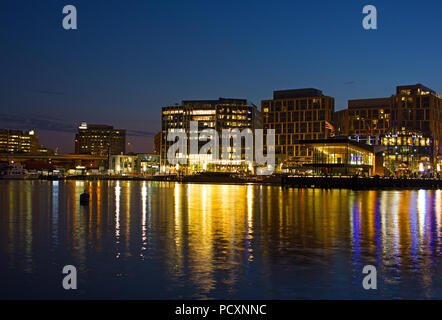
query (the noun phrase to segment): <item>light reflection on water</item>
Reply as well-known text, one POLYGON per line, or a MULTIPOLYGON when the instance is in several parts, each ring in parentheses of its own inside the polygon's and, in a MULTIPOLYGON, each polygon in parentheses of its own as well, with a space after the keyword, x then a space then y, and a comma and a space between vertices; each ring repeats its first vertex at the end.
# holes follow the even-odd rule
POLYGON ((6 284, 0 288, 0 298, 278 298, 442 298, 440 255, 441 241, 441 190, 367 191, 306 189, 283 189, 279 187, 256 185, 220 185, 149 182, 107 181, 83 182, 0 181, 0 282, 6 284), (67 292, 61 286, 63 265, 75 265, 79 273, 79 290, 67 292), (362 290, 362 267, 367 264, 378 266, 378 291, 362 290), (79 196, 86 189, 91 194, 90 207, 79 206, 79 196))

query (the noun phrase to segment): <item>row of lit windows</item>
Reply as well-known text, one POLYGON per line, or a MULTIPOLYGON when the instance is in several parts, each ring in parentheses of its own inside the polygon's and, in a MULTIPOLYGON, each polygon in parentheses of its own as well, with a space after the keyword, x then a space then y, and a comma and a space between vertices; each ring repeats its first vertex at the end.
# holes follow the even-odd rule
POLYGON ((388 155, 384 157, 384 161, 385 163, 390 162, 408 162, 408 168, 412 168, 413 166, 421 168, 424 168, 423 163, 428 162, 430 162, 430 157, 422 155, 408 155, 395 154, 391 155, 388 155))
POLYGON ((174 109, 172 110, 163 110, 162 113, 163 115, 176 114, 181 114, 185 111, 181 109, 174 109))
POLYGON ((121 138, 125 136, 123 135, 117 135, 117 133, 113 134, 109 134, 95 135, 89 135, 81 134, 77 136, 77 138, 82 139, 100 139, 117 138, 121 138))
POLYGON ((372 158, 368 152, 364 152, 356 150, 345 147, 332 147, 314 148, 313 163, 332 164, 339 164, 362 165, 372 165, 372 158))
MULTIPOLYGON (((227 129, 232 128, 242 128, 251 127, 252 123, 248 120, 242 120, 238 121, 230 121, 218 122, 218 127, 227 129)), ((164 130, 171 129, 181 129, 185 128, 183 122, 176 122, 172 123, 167 123, 167 125, 163 125, 164 130)), ((202 120, 201 118, 198 124, 200 128, 208 127, 213 128, 215 128, 215 122, 201 121, 202 120)))
POLYGON ((173 109, 171 110, 163 109, 162 114, 165 115, 175 115, 179 114, 184 115, 182 114, 186 113, 190 115, 215 115, 217 112, 220 113, 244 114, 251 113, 250 108, 251 107, 245 106, 232 106, 230 107, 226 107, 215 109, 217 108, 195 110, 195 109, 188 110, 188 112, 186 112, 182 109, 173 109))
MULTIPOLYGON (((204 114, 206 115, 193 115, 190 119, 190 121, 212 120, 218 119, 222 119, 243 120, 251 120, 251 117, 248 115, 233 115, 229 114, 225 115, 223 114, 219 114, 216 116, 210 115, 204 114)), ((162 120, 165 121, 178 121, 182 122, 184 118, 183 116, 179 116, 169 115, 167 116, 163 116, 162 120)))
POLYGON ((262 107, 263 112, 282 111, 304 110, 309 109, 333 108, 333 100, 324 98, 295 98, 297 99, 283 100, 264 100, 262 103, 263 109, 262 107), (329 103, 326 102, 329 101, 329 103))
POLYGON ((237 115, 239 116, 234 115, 230 116, 231 115, 219 115, 219 119, 224 119, 241 120, 251 120, 251 118, 250 118, 246 115, 237 115))
POLYGON ((349 119, 363 120, 366 119, 368 120, 373 119, 387 119, 391 118, 389 113, 380 112, 376 112, 376 110, 371 110, 370 112, 368 111, 361 110, 359 111, 353 111, 349 112, 349 119))
POLYGON ((227 108, 221 108, 223 109, 219 109, 219 113, 224 113, 224 114, 228 113, 237 114, 246 114, 251 113, 251 110, 249 108, 245 109, 244 108, 240 109, 236 109, 232 108, 233 109, 227 108))
POLYGON ((18 136, 10 137, 12 136, 7 137, 9 136, 3 136, 5 137, 0 137, 0 140, 3 141, 16 141, 25 140, 29 140, 32 138, 28 136, 24 136, 16 137, 18 136))
POLYGON ((32 145, 30 143, 22 142, 14 142, 11 141, 7 142, 0 142, 0 144, 4 145, 19 146, 28 146, 32 145))
POLYGON ((194 110, 189 113, 192 115, 212 115, 216 114, 216 110, 194 110))
POLYGON ((387 146, 431 146, 432 142, 433 141, 429 138, 423 137, 415 137, 417 136, 411 137, 413 136, 404 137, 398 136, 400 137, 382 137, 381 140, 381 144, 387 146))

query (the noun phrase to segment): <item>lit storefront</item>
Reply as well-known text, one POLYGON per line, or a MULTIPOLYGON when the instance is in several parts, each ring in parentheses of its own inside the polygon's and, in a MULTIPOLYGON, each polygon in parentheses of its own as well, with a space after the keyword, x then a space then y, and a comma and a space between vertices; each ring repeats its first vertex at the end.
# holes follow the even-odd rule
POLYGON ((313 155, 312 162, 303 165, 304 170, 310 170, 312 174, 341 175, 373 175, 375 168, 375 162, 373 146, 346 139, 303 140, 303 143, 307 148, 311 150, 313 155))
POLYGON ((434 148, 433 138, 430 135, 419 132, 404 131, 395 133, 382 135, 380 138, 381 144, 386 147, 386 149, 383 155, 384 159, 384 166, 391 174, 404 175, 424 174, 428 173, 432 174, 437 168, 435 167, 434 148))
POLYGON ((159 172, 160 168, 160 156, 153 154, 131 154, 129 155, 114 155, 110 156, 109 163, 110 172, 116 174, 155 174, 159 172))

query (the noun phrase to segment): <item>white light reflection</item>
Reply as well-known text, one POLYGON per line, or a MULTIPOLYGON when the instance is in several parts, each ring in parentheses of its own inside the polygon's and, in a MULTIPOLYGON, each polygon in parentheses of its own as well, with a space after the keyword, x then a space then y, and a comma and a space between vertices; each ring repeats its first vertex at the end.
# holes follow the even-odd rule
MULTIPOLYGON (((401 197, 402 192, 394 192, 393 198, 393 202, 391 206, 391 213, 393 221, 392 223, 393 233, 393 250, 395 258, 396 258, 400 259, 399 246, 400 246, 399 241, 399 209, 401 197)), ((397 264, 401 263, 397 260, 397 264)))
MULTIPOLYGON (((116 182, 115 191, 115 230, 116 244, 118 244, 120 240, 120 199, 121 193, 120 182, 118 181, 116 182)), ((120 253, 117 253, 117 258, 119 257, 120 253)))
POLYGON ((387 226, 388 204, 388 193, 387 191, 383 191, 381 192, 380 201, 380 210, 379 215, 380 213, 381 227, 381 251, 384 252, 388 247, 388 241, 387 226))
POLYGON ((251 262, 254 260, 253 251, 252 241, 253 237, 253 198, 254 196, 253 191, 253 186, 249 184, 247 187, 247 225, 248 229, 247 232, 248 236, 247 237, 247 243, 248 251, 247 253, 248 257, 248 261, 251 262))
POLYGON ((147 237, 147 202, 146 204, 147 196, 147 192, 146 181, 143 181, 142 187, 141 189, 142 209, 142 246, 141 250, 143 251, 146 250, 146 246, 145 248, 147 237))
POLYGON ((426 191, 424 190, 420 190, 418 191, 417 204, 418 220, 419 230, 419 234, 421 241, 425 239, 426 211, 427 210, 426 205, 426 191))
POLYGON ((441 220, 442 210, 440 210, 442 203, 442 198, 441 200, 442 194, 441 196, 442 191, 440 189, 435 191, 435 211, 436 227, 437 239, 440 239, 441 237, 441 229, 442 231, 441 220))
POLYGON ((248 220, 248 233, 250 234, 252 233, 253 223, 252 217, 253 209, 253 186, 249 184, 247 187, 247 200, 248 210, 247 214, 248 220))
MULTIPOLYGON (((181 243, 182 227, 182 223, 181 218, 182 220, 183 202, 182 191, 183 185, 179 184, 175 184, 174 187, 174 210, 175 216, 174 214, 175 224, 175 237, 174 237, 177 250, 180 251, 181 249, 181 243)), ((190 185, 188 185, 187 188, 190 188, 190 185)))
POLYGON ((53 181, 52 184, 52 237, 54 246, 58 246, 58 229, 59 209, 59 181, 53 181))

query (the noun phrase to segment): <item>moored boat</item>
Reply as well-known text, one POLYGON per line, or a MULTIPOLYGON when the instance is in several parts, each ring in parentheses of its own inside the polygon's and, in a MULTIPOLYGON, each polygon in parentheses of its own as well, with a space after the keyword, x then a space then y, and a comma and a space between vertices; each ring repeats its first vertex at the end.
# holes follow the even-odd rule
POLYGON ((10 179, 21 180, 25 179, 29 176, 27 170, 19 163, 11 163, 13 164, 9 164, 4 172, 0 177, 3 179, 10 179))

